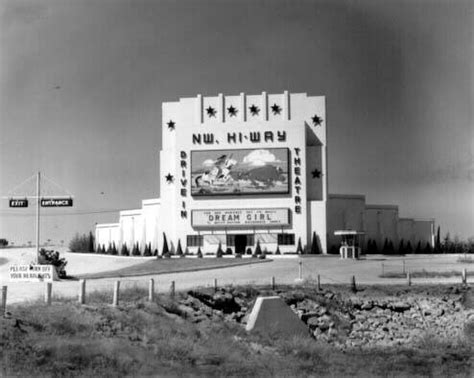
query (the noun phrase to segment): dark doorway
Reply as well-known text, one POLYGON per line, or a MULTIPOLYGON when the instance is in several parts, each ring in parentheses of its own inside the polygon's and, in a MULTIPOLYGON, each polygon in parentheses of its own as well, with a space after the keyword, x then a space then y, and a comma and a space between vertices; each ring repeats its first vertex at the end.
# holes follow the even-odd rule
POLYGON ((247 235, 245 234, 236 234, 235 237, 235 251, 236 255, 238 253, 243 254, 245 253, 245 249, 247 245, 247 235))

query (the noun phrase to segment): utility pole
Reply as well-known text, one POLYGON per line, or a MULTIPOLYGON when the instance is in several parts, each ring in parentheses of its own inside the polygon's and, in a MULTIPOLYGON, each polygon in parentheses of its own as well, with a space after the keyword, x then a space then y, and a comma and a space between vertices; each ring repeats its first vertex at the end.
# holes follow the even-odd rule
POLYGON ((36 204, 36 262, 38 265, 39 261, 39 253, 40 233, 40 189, 41 191, 40 185, 40 181, 41 175, 39 171, 37 173, 37 177, 36 204))

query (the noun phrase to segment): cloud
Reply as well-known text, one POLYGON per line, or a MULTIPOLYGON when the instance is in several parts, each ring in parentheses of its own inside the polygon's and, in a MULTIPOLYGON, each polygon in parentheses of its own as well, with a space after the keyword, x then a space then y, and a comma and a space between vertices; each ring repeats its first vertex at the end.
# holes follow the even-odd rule
POLYGON ((201 164, 206 167, 212 166, 214 165, 214 161, 212 159, 208 159, 206 160, 201 164))
POLYGON ((272 153, 267 150, 254 150, 246 156, 244 157, 243 162, 243 163, 248 164, 254 166, 263 166, 269 163, 276 163, 280 162, 272 153))

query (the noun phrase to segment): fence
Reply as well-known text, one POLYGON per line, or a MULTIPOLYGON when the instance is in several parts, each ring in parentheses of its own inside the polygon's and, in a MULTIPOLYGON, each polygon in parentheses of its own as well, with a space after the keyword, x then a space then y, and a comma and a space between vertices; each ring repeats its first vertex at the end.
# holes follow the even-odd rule
MULTIPOLYGON (((115 307, 120 305, 120 292, 124 287, 121 283, 128 284, 133 283, 134 287, 142 286, 144 288, 148 288, 147 300, 151 302, 155 301, 156 291, 156 281, 152 277, 148 281, 141 279, 122 279, 113 282, 113 287, 110 304, 115 307)), ((299 260, 298 267, 298 275, 294 282, 299 283, 306 282, 314 284, 317 290, 321 291, 323 287, 322 280, 323 278, 327 284, 337 284, 350 285, 352 291, 357 293, 357 287, 356 276, 351 275, 347 281, 343 282, 322 274, 317 274, 316 278, 311 277, 303 281, 303 264, 299 260)), ((387 277, 391 274, 402 274, 402 278, 405 278, 408 286, 412 285, 413 274, 410 270, 404 260, 399 264, 381 264, 381 277, 387 277)), ((78 281, 77 292, 77 302, 82 305, 87 304, 87 280, 83 279, 78 281)), ((44 287, 44 303, 48 306, 52 304, 53 283, 47 282, 44 287)), ((7 304, 7 296, 8 286, 2 286, 2 293, 0 314, 6 314, 7 304)), ((105 291, 110 294, 111 282, 102 282, 101 285, 94 285, 94 291, 105 291)), ((172 280, 169 284, 169 288, 165 291, 170 298, 176 297, 176 282, 172 280)), ((468 272, 464 268, 460 273, 462 285, 467 285, 468 272)), ((277 284, 275 276, 269 278, 270 289, 277 290, 277 284)), ((214 278, 211 285, 217 293, 219 289, 219 284, 217 278, 214 278)), ((105 299, 106 303, 110 299, 105 299)))

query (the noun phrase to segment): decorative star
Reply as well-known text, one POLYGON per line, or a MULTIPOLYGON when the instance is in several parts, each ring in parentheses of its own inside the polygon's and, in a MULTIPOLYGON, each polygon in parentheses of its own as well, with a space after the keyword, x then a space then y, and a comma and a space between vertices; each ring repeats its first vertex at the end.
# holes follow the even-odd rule
POLYGON ((228 112, 231 117, 234 116, 236 116, 238 111, 236 108, 231 105, 231 106, 227 108, 228 112))
POLYGON ((212 108, 214 107, 208 106, 210 107, 206 108, 207 115, 210 117, 215 117, 216 113, 217 113, 216 109, 212 108))
POLYGON ((314 125, 315 126, 320 126, 323 120, 322 118, 317 115, 315 115, 311 118, 314 125))
POLYGON ((322 173, 320 170, 316 169, 311 172, 312 173, 312 177, 315 178, 320 178, 322 173))
POLYGON ((251 105, 249 108, 250 111, 253 116, 255 116, 259 114, 260 109, 255 105, 251 105))
POLYGON ((282 110, 280 106, 276 104, 275 104, 271 106, 271 109, 274 115, 276 115, 280 114, 281 110, 282 110))
POLYGON ((172 183, 174 180, 173 174, 172 176, 169 172, 165 177, 167 182, 168 183, 172 183))
POLYGON ((175 128, 175 121, 174 123, 171 119, 167 124, 169 129, 172 130, 176 129, 175 128))

